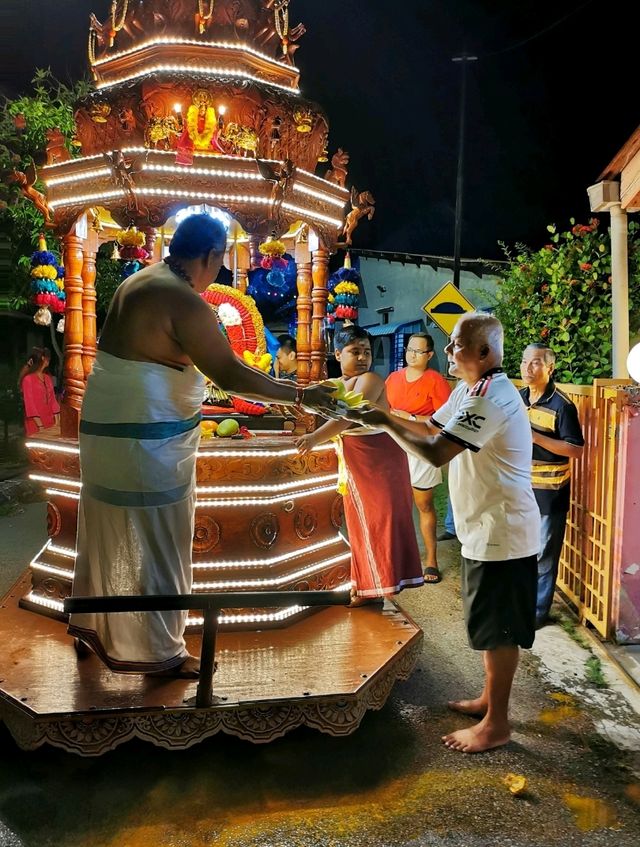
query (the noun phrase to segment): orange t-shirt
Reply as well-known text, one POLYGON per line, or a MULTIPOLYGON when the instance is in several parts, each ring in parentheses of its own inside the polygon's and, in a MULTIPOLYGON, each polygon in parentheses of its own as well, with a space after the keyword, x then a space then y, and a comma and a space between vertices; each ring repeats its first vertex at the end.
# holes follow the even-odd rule
POLYGON ((419 379, 413 382, 408 382, 406 378, 406 368, 390 374, 386 381, 386 395, 391 409, 396 409, 410 414, 429 417, 448 400, 451 390, 447 381, 439 372, 428 368, 419 379))

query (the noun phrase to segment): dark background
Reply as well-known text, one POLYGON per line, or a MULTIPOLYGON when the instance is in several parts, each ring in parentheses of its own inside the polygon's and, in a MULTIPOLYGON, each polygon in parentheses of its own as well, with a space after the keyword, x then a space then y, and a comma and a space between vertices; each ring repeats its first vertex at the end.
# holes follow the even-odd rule
MULTIPOLYGON (((639 123, 634 62, 639 38, 629 18, 632 3, 619 0, 392 0, 291 0, 291 25, 302 19, 308 29, 296 58, 302 72, 302 93, 323 105, 331 119, 330 150, 340 145, 351 153, 350 180, 361 189, 371 189, 379 205, 373 223, 363 223, 355 235, 356 246, 440 255, 452 255, 459 116, 460 66, 450 59, 465 50, 480 60, 469 65, 462 256, 500 258, 498 240, 540 247, 546 240, 546 225, 553 222, 564 228, 572 216, 582 221, 590 217, 586 191, 639 123)), ((86 49, 89 11, 105 19, 111 0, 0 0, 0 88, 9 96, 27 90, 35 67, 49 67, 65 81, 87 73, 86 49)))

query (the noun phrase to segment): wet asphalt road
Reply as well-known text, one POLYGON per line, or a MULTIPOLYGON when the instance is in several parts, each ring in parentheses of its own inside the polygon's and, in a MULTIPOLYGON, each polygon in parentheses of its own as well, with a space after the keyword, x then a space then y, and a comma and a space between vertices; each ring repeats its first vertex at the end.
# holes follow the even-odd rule
MULTIPOLYGON (((367 714, 358 732, 347 738, 335 739, 304 729, 263 747, 220 735, 184 752, 169 752, 135 741, 97 759, 84 759, 49 748, 30 753, 20 752, 4 728, 0 728, 0 844, 9 847, 274 847, 420 847, 424 845, 527 847, 550 845, 593 847, 638 847, 640 835, 640 721, 614 688, 597 690, 584 680, 582 649, 556 626, 544 631, 538 648, 524 656, 513 695, 514 740, 506 747, 480 756, 467 756, 447 750, 439 739, 444 732, 471 724, 471 719, 449 713, 443 705, 450 698, 476 694, 483 680, 479 658, 467 646, 460 616, 457 544, 441 545, 446 569, 443 584, 403 593, 401 603, 425 630, 424 653, 412 679, 397 686, 383 711, 367 714), (513 797, 503 780, 509 772, 527 777, 527 791, 513 797)), ((5 590, 44 541, 43 504, 33 504, 20 515, 0 518, 0 587, 5 590)))

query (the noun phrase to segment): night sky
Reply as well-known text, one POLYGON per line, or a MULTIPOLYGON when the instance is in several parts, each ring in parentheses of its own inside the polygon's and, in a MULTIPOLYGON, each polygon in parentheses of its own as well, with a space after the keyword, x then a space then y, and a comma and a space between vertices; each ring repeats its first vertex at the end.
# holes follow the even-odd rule
MULTIPOLYGON (((375 221, 362 223, 354 238, 357 247, 452 256, 459 118, 460 67, 450 58, 465 51, 480 58, 468 70, 464 207, 462 257, 501 258, 498 241, 542 246, 548 222, 564 227, 571 216, 584 221, 589 215, 586 191, 640 122, 640 113, 635 104, 637 35, 628 18, 630 4, 622 0, 398 0, 291 0, 291 24, 302 20, 308 29, 296 57, 302 72, 301 85, 304 95, 322 104, 331 119, 330 149, 342 146, 351 153, 350 179, 359 189, 370 189, 378 199, 375 221)), ((34 68, 49 66, 62 80, 80 76, 87 72, 86 48, 89 11, 104 20, 111 0, 0 0, 0 86, 8 95, 27 90, 34 68)))

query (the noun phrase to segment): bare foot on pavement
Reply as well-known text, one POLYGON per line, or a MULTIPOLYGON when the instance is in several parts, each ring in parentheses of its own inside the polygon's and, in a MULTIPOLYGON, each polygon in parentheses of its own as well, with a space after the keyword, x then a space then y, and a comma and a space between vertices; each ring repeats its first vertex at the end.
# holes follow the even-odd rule
POLYGON ((443 743, 450 749, 469 754, 483 752, 507 744, 510 740, 510 730, 508 724, 502 725, 488 725, 484 718, 480 723, 468 729, 459 730, 442 737, 443 743))
POLYGON ((474 698, 476 699, 453 701, 448 701, 447 705, 450 710, 475 717, 485 717, 487 710, 487 704, 480 698, 474 698))

